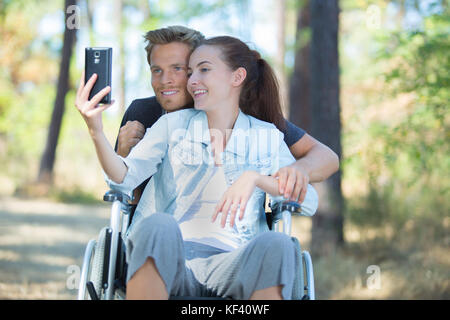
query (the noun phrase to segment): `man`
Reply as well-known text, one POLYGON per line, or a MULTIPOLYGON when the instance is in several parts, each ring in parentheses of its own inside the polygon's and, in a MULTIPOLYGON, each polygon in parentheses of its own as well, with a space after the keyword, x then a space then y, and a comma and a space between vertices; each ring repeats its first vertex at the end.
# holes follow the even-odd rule
MULTIPOLYGON (((205 37, 199 32, 182 26, 173 26, 150 31, 144 36, 149 43, 146 47, 147 57, 151 72, 151 83, 155 93, 155 97, 134 100, 125 113, 120 127, 115 149, 120 156, 126 157, 130 151, 143 137, 147 128, 151 127, 164 112, 169 112, 192 107, 193 101, 186 87, 188 79, 187 74, 187 68, 190 54, 193 50, 205 37)), ((291 123, 286 120, 286 130, 283 130, 285 141, 297 161, 291 165, 280 169, 274 176, 278 177, 280 193, 284 193, 284 197, 301 203, 304 199, 309 182, 321 182, 337 171, 339 167, 339 159, 333 151, 291 123)), ((134 193, 135 198, 134 203, 138 202, 148 180, 136 189, 134 193)))

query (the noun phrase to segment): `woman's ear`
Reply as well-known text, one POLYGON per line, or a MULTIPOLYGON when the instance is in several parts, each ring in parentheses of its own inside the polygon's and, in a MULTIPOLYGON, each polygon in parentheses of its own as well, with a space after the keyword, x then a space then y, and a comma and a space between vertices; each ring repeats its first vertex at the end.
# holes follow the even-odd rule
POLYGON ((237 87, 241 85, 244 81, 247 75, 247 72, 245 68, 241 67, 240 67, 233 72, 233 76, 232 85, 237 87))

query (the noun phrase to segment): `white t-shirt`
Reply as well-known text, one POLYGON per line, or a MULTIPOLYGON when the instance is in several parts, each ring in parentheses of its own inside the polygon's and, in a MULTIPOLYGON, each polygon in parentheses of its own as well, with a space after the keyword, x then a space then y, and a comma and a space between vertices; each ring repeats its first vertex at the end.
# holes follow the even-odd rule
POLYGON ((210 222, 217 204, 220 200, 228 187, 226 183, 224 172, 222 166, 214 166, 214 173, 196 200, 188 210, 178 222, 181 230, 184 241, 189 241, 196 242, 222 249, 226 251, 230 251, 238 247, 240 243, 237 230, 235 224, 232 229, 229 224, 230 213, 227 217, 227 222, 224 228, 220 227, 222 215, 223 214, 219 213, 214 223, 210 222))

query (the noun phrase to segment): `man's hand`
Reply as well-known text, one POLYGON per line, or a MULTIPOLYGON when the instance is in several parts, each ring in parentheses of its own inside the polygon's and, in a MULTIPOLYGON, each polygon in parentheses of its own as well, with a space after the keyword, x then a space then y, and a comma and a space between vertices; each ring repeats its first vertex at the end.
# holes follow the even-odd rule
POLYGON ((128 121, 125 125, 120 128, 118 138, 118 143, 117 152, 120 156, 125 157, 129 154, 131 149, 143 138, 146 130, 143 124, 136 120, 134 121, 128 121))
POLYGON ((310 178, 306 171, 297 166, 290 165, 279 169, 272 177, 278 178, 279 186, 279 192, 287 199, 301 203, 304 201, 306 194, 307 188, 310 178))

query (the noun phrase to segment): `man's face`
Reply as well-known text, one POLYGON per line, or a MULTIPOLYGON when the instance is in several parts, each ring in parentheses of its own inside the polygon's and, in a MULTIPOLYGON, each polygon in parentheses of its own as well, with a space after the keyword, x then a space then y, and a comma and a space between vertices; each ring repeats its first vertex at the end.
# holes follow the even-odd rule
POLYGON ((151 83, 158 101, 166 111, 171 112, 182 108, 192 103, 192 98, 188 92, 186 87, 188 78, 187 75, 187 68, 190 52, 189 46, 183 43, 177 42, 173 42, 168 44, 156 45, 152 50, 150 58, 151 68, 151 83))

